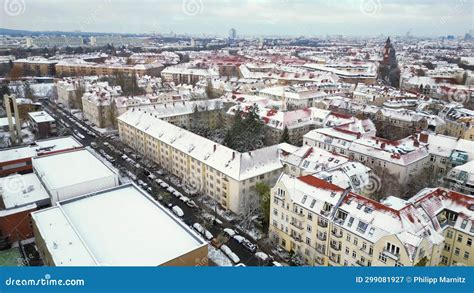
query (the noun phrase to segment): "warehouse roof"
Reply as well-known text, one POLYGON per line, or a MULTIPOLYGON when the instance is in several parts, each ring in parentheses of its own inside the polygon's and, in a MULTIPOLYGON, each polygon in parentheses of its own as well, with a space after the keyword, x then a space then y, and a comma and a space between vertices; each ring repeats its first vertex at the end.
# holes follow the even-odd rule
POLYGON ((60 202, 56 207, 36 212, 32 214, 39 231, 56 265, 71 266, 88 266, 92 265, 109 266, 155 266, 163 264, 207 244, 193 231, 147 194, 132 184, 122 186, 60 202))
POLYGON ((47 186, 52 189, 56 189, 81 183, 117 175, 90 152, 88 150, 82 149, 73 151, 39 157, 33 158, 32 163, 35 170, 38 175, 47 186))

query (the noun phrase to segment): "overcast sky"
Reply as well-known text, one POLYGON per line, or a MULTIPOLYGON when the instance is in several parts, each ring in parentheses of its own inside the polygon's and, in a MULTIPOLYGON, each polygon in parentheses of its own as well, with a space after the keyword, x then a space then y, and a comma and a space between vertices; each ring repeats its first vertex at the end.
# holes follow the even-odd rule
POLYGON ((134 33, 165 33, 174 32, 179 34, 202 35, 226 35, 231 27, 236 28, 238 35, 297 35, 314 36, 330 34, 355 35, 404 35, 409 31, 416 36, 463 35, 474 27, 474 0, 31 0, 0 0, 2 7, 0 14, 0 27, 14 29, 76 31, 134 33))

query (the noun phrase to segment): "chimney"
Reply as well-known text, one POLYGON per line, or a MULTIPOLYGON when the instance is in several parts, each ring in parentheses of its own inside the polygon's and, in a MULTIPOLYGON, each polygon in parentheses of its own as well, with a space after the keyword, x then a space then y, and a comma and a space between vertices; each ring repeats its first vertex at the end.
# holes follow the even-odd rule
POLYGON ((236 159, 235 158, 235 152, 232 152, 232 160, 236 159))
POLYGON ((421 133, 420 133, 419 137, 419 141, 423 143, 428 143, 428 134, 423 132, 421 133))
POLYGON ((215 145, 214 143, 213 149, 214 153, 216 151, 217 147, 216 143, 215 145))
POLYGON ((385 142, 384 142, 382 143, 381 144, 381 149, 385 149, 385 142))
POLYGON ((414 147, 419 147, 419 145, 420 145, 418 140, 415 139, 413 143, 414 147))

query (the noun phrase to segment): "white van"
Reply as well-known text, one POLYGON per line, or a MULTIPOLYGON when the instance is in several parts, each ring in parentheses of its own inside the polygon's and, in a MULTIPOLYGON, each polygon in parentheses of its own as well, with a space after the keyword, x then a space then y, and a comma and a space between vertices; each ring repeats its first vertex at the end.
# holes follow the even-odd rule
POLYGON ((184 215, 184 213, 180 207, 176 206, 175 205, 172 209, 173 213, 179 217, 183 217, 184 215))

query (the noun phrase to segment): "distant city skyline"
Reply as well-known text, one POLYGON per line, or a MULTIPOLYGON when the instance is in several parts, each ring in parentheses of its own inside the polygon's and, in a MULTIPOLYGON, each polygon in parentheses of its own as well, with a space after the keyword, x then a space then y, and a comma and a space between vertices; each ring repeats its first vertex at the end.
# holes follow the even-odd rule
POLYGON ((452 35, 463 35, 474 28, 474 0, 450 0, 446 1, 426 0, 409 1, 397 0, 342 0, 338 1, 322 0, 317 1, 303 0, 249 0, 245 1, 227 0, 218 1, 214 0, 89 0, 85 1, 73 0, 61 3, 54 0, 33 1, 29 0, 2 0, 0 14, 0 28, 41 31, 75 31, 108 33, 174 33, 200 36, 205 35, 227 36, 230 28, 235 28, 238 36, 268 36, 272 35, 293 36, 345 35, 349 36, 398 35, 431 36, 452 35))

